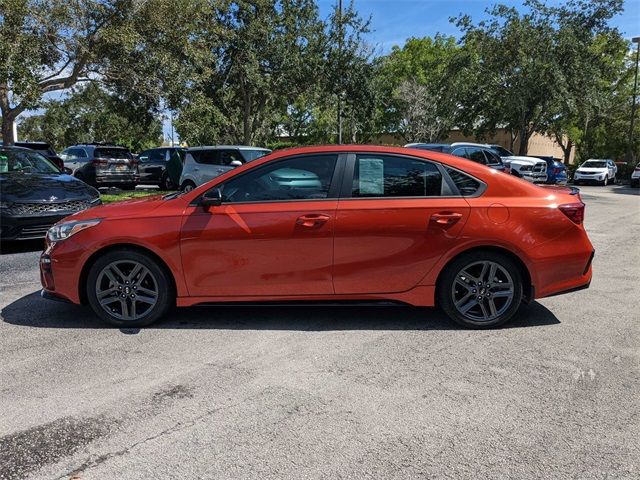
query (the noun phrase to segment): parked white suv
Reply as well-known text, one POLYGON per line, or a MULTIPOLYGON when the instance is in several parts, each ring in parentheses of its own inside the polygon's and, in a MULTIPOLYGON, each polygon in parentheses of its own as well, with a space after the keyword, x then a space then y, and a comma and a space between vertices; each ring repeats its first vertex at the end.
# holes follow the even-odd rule
POLYGON ((236 167, 264 156, 272 152, 265 148, 231 145, 222 145, 220 146, 206 146, 189 148, 186 152, 182 173, 179 181, 181 190, 185 191, 189 191, 230 170, 236 167))
POLYGON ((589 159, 580 165, 574 173, 574 184, 593 182, 600 184, 604 186, 610 183, 615 183, 616 179, 617 167, 613 161, 608 159, 589 159))
POLYGON ((481 146, 490 149, 500 156, 505 166, 510 170, 513 175, 518 176, 528 181, 535 183, 545 183, 548 177, 547 172, 547 163, 539 158, 526 156, 520 156, 514 155, 509 151, 498 145, 490 144, 482 144, 467 142, 456 142, 451 145, 452 147, 457 146, 481 146))

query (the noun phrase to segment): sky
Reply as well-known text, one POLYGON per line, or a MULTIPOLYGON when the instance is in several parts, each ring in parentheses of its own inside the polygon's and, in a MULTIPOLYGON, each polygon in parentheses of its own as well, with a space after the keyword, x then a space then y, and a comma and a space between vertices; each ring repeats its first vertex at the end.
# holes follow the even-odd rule
MULTIPOLYGON (((501 0, 354 0, 355 8, 363 18, 371 17, 371 31, 368 36, 368 41, 377 48, 380 53, 387 53, 393 45, 402 45, 407 38, 416 37, 433 36, 437 33, 459 37, 460 32, 455 25, 449 22, 449 18, 463 13, 471 16, 474 22, 487 17, 485 10, 498 3, 521 8, 523 1, 501 0)), ((618 28, 627 39, 640 35, 640 0, 625 0, 624 4, 625 12, 612 20, 612 25, 618 28)), ((322 17, 327 17, 338 0, 318 0, 322 17)), ((564 2, 550 0, 548 4, 559 4, 564 2)), ((344 6, 351 0, 343 0, 344 6)))

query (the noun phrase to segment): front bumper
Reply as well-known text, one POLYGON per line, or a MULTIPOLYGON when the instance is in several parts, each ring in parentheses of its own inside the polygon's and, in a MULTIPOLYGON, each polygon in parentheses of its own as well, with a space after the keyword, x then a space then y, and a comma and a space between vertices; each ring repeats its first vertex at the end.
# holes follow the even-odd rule
POLYGON ((525 180, 535 183, 546 183, 548 178, 546 173, 523 172, 522 172, 522 175, 525 180))
POLYGON ((574 182, 600 182, 604 181, 606 174, 583 174, 575 173, 573 178, 574 182))
POLYGON ((20 217, 4 215, 0 217, 0 237, 3 241, 22 240, 31 240, 44 238, 48 230, 51 226, 74 212, 66 212, 63 214, 36 216, 28 216, 20 217))

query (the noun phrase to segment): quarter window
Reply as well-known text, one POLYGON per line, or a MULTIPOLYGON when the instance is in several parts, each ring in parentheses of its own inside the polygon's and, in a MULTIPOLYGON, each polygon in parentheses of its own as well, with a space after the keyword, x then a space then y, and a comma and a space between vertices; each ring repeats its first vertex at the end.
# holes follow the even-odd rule
POLYGON ((316 155, 310 156, 296 157, 268 164, 225 182, 221 187, 224 203, 238 203, 264 201, 306 200, 329 198, 329 193, 337 160, 337 155, 316 155))
POLYGON ((457 170, 445 166, 446 171, 451 179, 454 183, 462 196, 471 196, 475 194, 481 188, 481 183, 473 178, 457 170))
POLYGON ((356 161, 352 189, 352 197, 425 197, 442 195, 442 176, 437 166, 432 163, 410 158, 367 154, 361 154, 356 156, 356 161))

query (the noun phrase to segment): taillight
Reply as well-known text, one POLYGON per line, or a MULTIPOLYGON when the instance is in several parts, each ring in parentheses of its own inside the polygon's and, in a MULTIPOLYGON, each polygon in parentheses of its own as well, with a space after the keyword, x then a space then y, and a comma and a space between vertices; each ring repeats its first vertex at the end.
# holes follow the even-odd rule
POLYGON ((556 175, 561 173, 563 169, 556 167, 554 168, 553 169, 552 171, 554 175, 555 173, 556 175))
POLYGON ((103 159, 93 159, 91 163, 94 165, 98 166, 99 165, 107 165, 108 163, 108 161, 103 159))
POLYGON ((563 204, 558 207, 571 221, 578 225, 583 224, 584 216, 585 204, 581 202, 575 202, 577 203, 563 204))

